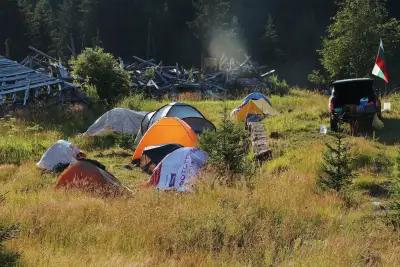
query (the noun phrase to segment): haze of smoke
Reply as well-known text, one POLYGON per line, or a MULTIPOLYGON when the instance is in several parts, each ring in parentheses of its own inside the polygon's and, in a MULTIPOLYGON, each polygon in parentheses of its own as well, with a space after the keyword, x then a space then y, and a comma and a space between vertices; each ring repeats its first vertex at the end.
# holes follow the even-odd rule
POLYGON ((245 44, 237 30, 233 27, 230 29, 215 29, 211 35, 211 39, 209 45, 209 49, 208 47, 210 57, 219 58, 223 57, 232 58, 237 61, 242 61, 246 59, 247 51, 245 44))

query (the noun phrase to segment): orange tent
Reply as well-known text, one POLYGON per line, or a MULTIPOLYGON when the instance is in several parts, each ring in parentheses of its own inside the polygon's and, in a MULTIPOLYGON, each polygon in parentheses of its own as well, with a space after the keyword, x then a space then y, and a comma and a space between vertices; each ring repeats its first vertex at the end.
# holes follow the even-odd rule
POLYGON ((145 148, 145 147, 157 145, 168 144, 177 144, 181 145, 185 147, 195 147, 197 144, 197 136, 190 126, 182 120, 174 117, 164 117, 150 127, 140 141, 132 157, 132 161, 136 162, 139 161, 145 148))
POLYGON ((83 160, 70 165, 59 177, 55 189, 66 188, 75 188, 87 190, 92 191, 99 191, 103 192, 116 191, 121 187, 121 183, 112 174, 90 162, 83 160))

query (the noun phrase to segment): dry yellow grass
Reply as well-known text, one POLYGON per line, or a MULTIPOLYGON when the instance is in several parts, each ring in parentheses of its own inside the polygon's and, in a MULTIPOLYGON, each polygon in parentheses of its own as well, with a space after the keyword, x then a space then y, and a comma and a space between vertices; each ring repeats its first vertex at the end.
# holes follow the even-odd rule
MULTIPOLYGON (((350 207, 335 193, 320 191, 315 182, 326 137, 318 134, 320 124, 328 122, 325 112, 326 97, 296 90, 293 95, 285 97, 273 97, 273 102, 282 115, 265 121, 268 132, 279 132, 282 137, 274 141, 275 158, 262 166, 253 179, 254 189, 250 190, 241 182, 231 189, 219 185, 212 189, 210 185, 215 175, 209 170, 203 173, 196 192, 192 194, 164 193, 153 190, 137 190, 136 185, 148 177, 138 170, 128 170, 123 167, 130 159, 113 152, 122 150, 114 147, 104 152, 96 149, 88 151, 90 156, 101 161, 126 184, 134 189, 134 195, 117 198, 102 198, 80 192, 55 191, 53 187, 56 177, 51 174, 44 174, 35 168, 34 163, 37 158, 33 157, 18 165, 0 165, 0 193, 6 193, 7 200, 0 208, 0 222, 19 223, 21 231, 17 238, 6 243, 7 249, 22 253, 18 263, 25 266, 400 266, 400 235, 386 224, 384 218, 371 206, 371 201, 386 201, 378 196, 371 196, 366 189, 354 188, 356 204, 350 207)), ((351 138, 354 153, 372 159, 382 152, 391 160, 396 154, 397 146, 360 138, 351 138)), ((191 102, 216 123, 225 104, 216 101, 191 102)), ((359 176, 355 182, 372 183, 383 180, 390 181, 391 177, 386 173, 373 173, 361 163, 357 168, 359 176)), ((56 141, 54 133, 46 137, 46 130, 39 130, 44 142, 56 141)), ((228 101, 227 106, 232 107, 239 101, 228 101)), ((391 117, 400 119, 400 113, 392 113, 391 117)), ((17 127, 25 127, 24 122, 16 122, 17 127)))

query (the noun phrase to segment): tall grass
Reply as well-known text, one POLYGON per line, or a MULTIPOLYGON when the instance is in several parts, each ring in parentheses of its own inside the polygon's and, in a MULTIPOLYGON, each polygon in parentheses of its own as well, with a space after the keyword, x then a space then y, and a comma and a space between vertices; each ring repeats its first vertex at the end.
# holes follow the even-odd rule
MULTIPOLYGON (((6 245, 8 250, 22 253, 18 263, 27 266, 385 266, 400 266, 400 235, 387 225, 381 212, 377 212, 371 202, 385 202, 387 197, 370 194, 375 186, 384 186, 392 181, 390 162, 396 157, 399 146, 389 145, 378 139, 350 138, 356 160, 354 168, 358 175, 351 188, 357 198, 357 205, 349 207, 336 193, 320 191, 316 185, 316 179, 326 136, 319 135, 319 125, 327 123, 326 108, 327 98, 316 94, 293 90, 289 96, 272 98, 273 105, 282 115, 266 119, 265 124, 268 133, 277 132, 276 138, 269 140, 274 152, 274 159, 262 165, 253 178, 254 186, 250 189, 240 182, 229 188, 212 184, 216 174, 208 170, 201 174, 196 191, 190 194, 183 194, 158 192, 152 189, 144 190, 137 186, 149 177, 138 169, 129 170, 124 167, 130 160, 131 151, 123 148, 114 141, 105 147, 106 140, 84 141, 70 129, 64 132, 62 127, 52 128, 40 123, 41 129, 25 133, 26 122, 12 122, 16 130, 10 135, 10 127, 0 128, 3 138, 0 142, 0 157, 9 159, 0 164, 0 193, 7 192, 7 201, 0 208, 0 222, 19 224, 21 231, 17 239, 8 241, 6 245), (66 136, 86 149, 90 157, 100 161, 125 184, 131 187, 135 193, 131 196, 104 198, 75 191, 55 191, 53 187, 57 178, 54 174, 41 172, 33 166, 42 149, 57 140, 61 136, 66 136), (12 150, 16 150, 15 156, 5 156, 12 150), (3 164, 15 158, 14 164, 3 164)), ((240 100, 222 102, 218 101, 189 101, 218 126, 224 105, 232 108, 239 104, 240 100)), ((146 100, 141 108, 145 110, 153 110, 170 101, 159 102, 146 100)), ((391 119, 400 120, 400 113, 395 111, 390 114, 391 119)))

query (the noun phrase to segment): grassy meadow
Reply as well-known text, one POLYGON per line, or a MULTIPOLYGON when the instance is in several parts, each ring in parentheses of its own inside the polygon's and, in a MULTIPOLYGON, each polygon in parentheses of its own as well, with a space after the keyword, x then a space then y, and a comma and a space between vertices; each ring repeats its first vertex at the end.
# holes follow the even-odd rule
MULTIPOLYGON (((400 95, 391 96, 393 111, 384 115, 387 128, 376 132, 375 138, 349 137, 357 176, 351 187, 351 199, 344 199, 335 193, 320 190, 316 183, 323 150, 330 137, 319 134, 320 124, 329 125, 326 96, 299 90, 292 90, 288 96, 272 96, 272 103, 281 115, 264 120, 267 134, 275 133, 270 140, 274 159, 261 165, 251 181, 253 186, 248 187, 245 182, 238 182, 235 187, 211 186, 215 174, 208 169, 202 173, 196 192, 191 194, 165 193, 150 189, 139 189, 138 185, 149 177, 136 167, 132 170, 126 168, 133 150, 119 146, 112 138, 85 139, 79 136, 101 112, 101 108, 80 109, 73 106, 67 111, 63 107, 47 113, 15 114, 0 121, 0 193, 5 194, 6 200, 0 207, 0 224, 18 224, 20 229, 17 238, 6 242, 6 250, 20 253, 16 265, 25 266, 400 266, 400 234, 387 221, 387 213, 372 203, 379 202, 383 205, 390 200, 389 188, 394 179, 392 164, 399 151, 400 137, 400 95), (67 138, 86 151, 90 157, 106 165, 108 170, 134 191, 133 195, 114 198, 105 198, 77 191, 54 191, 56 175, 39 171, 35 165, 46 148, 60 138, 67 138)), ((218 126, 224 109, 232 110, 241 100, 213 101, 186 101, 197 108, 218 126)), ((142 110, 151 111, 170 101, 147 100, 135 105, 142 110)))

